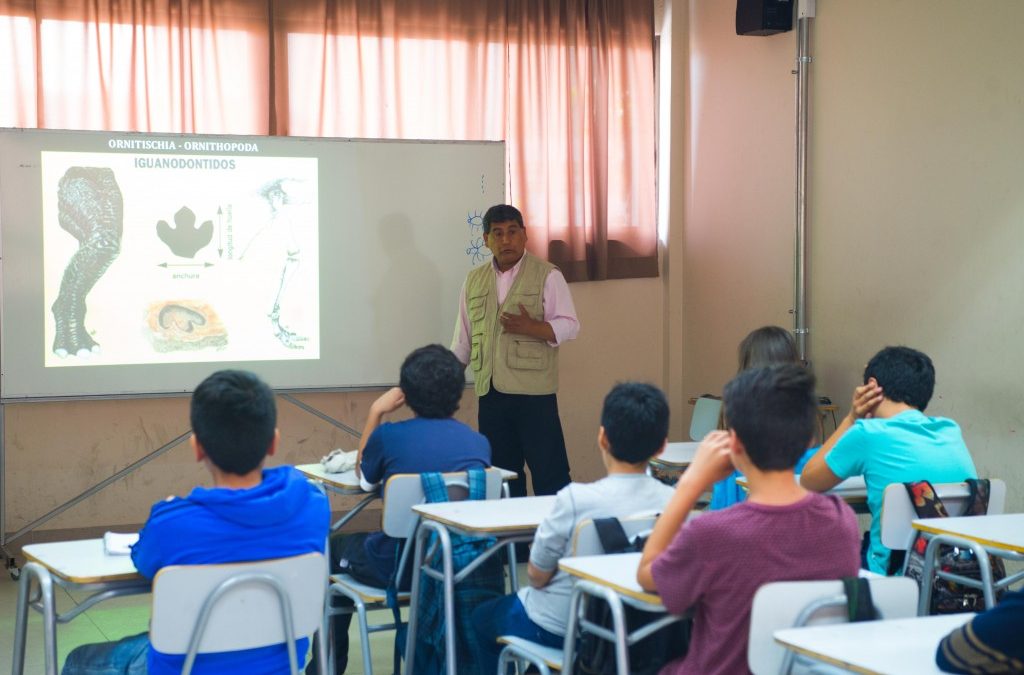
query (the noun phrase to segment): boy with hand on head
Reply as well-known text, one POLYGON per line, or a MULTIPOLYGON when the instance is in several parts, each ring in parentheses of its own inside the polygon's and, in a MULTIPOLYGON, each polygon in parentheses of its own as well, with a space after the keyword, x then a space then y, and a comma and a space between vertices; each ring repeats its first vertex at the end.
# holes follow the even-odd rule
POLYGON ((894 573, 890 568, 890 551, 881 544, 880 516, 884 490, 889 484, 925 480, 935 483, 959 482, 977 475, 959 427, 953 420, 923 415, 934 390, 935 373, 931 358, 916 350, 902 346, 884 348, 871 359, 864 370, 864 384, 855 388, 850 412, 829 439, 803 469, 800 482, 806 489, 823 492, 849 477, 863 475, 866 483, 868 507, 872 515, 869 539, 862 563, 865 568, 880 574, 894 573))
POLYGON ((558 569, 558 559, 570 554, 573 534, 582 521, 605 517, 623 517, 661 512, 672 494, 672 489, 646 474, 647 462, 663 450, 667 439, 669 410, 664 394, 651 384, 623 383, 615 386, 605 398, 597 440, 608 476, 594 483, 571 483, 559 491, 552 511, 539 526, 534 539, 528 565, 529 585, 515 594, 482 603, 473 611, 473 623, 479 627, 478 663, 484 664, 485 672, 496 672, 501 646, 495 640, 502 635, 520 636, 548 646, 560 647, 563 643, 568 615, 572 585, 570 577, 558 569))
MULTIPOLYGON (((370 492, 383 485, 395 474, 415 474, 429 472, 454 472, 489 467, 491 463, 490 446, 486 438, 452 417, 458 408, 465 388, 464 367, 450 350, 436 344, 418 348, 408 355, 401 366, 399 385, 382 394, 371 406, 361 439, 356 468, 362 488, 370 492), (412 419, 392 423, 383 422, 384 416, 398 410, 407 405, 415 415, 412 419)), ((386 588, 396 569, 401 542, 380 532, 335 535, 331 539, 331 568, 333 573, 346 572, 360 582, 386 588)), ((344 671, 347 664, 348 636, 351 614, 333 616, 333 637, 339 673, 344 671)), ((409 565, 401 588, 407 588, 412 573, 409 565)), ((347 603, 347 599, 335 597, 335 603, 347 603)))
POLYGON ((694 609, 693 631, 687 656, 668 663, 660 672, 675 675, 688 673, 704 675, 746 673, 751 600, 758 587, 771 581, 833 579, 858 573, 858 532, 855 514, 840 498, 807 492, 796 483, 793 469, 814 434, 817 411, 813 376, 798 365, 779 365, 747 370, 736 376, 724 389, 724 409, 729 430, 712 432, 702 442, 693 461, 680 478, 674 494, 645 545, 637 578, 642 588, 659 593, 667 610, 677 614, 694 609), (724 510, 708 513, 682 525, 702 493, 736 468, 747 477, 749 499, 724 510))
MULTIPOLYGON (((213 373, 196 388, 191 401, 192 446, 198 461, 204 463, 213 478, 213 488, 197 487, 185 498, 171 497, 155 504, 130 555, 139 573, 150 579, 165 566, 229 563, 270 559, 323 551, 331 517, 326 497, 290 466, 263 469, 265 458, 274 454, 279 442, 274 394, 254 373, 226 370, 213 373)), ((80 646, 69 654, 63 670, 64 675, 104 673, 157 674, 181 673, 185 656, 159 653, 150 647, 147 633, 114 642, 80 646)), ((283 644, 236 652, 200 654, 194 663, 193 673, 277 673, 288 670, 287 647, 283 644)), ((297 640, 300 656, 306 652, 308 639, 297 640)))

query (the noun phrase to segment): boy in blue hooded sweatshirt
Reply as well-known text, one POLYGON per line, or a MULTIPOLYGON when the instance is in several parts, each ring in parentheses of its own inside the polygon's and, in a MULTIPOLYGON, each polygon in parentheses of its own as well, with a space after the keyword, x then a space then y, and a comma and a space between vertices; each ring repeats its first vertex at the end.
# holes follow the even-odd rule
MULTIPOLYGON (((323 553, 331 515, 326 497, 290 466, 263 469, 264 460, 276 451, 279 439, 273 391, 256 376, 248 372, 226 370, 213 373, 196 388, 191 401, 192 446, 198 461, 205 464, 213 479, 213 488, 197 487, 186 497, 171 497, 155 504, 131 554, 138 572, 150 579, 163 567, 171 565, 230 563, 285 557, 316 551, 323 553)), ((63 669, 64 675, 80 673, 170 674, 182 672, 183 656, 162 654, 150 647, 147 632, 115 642, 83 645, 70 653, 63 669)), ((288 655, 283 644, 244 651, 200 655, 194 664, 193 673, 278 673, 288 670, 288 655)), ((308 639, 298 640, 299 654, 306 653, 308 639)))

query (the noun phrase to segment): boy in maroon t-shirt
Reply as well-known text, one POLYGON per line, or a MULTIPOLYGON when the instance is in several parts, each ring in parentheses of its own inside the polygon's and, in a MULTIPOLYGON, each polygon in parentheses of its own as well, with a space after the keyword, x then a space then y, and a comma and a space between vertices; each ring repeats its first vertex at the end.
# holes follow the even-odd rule
POLYGON ((640 586, 659 593, 670 613, 694 612, 694 625, 688 655, 667 664, 660 673, 674 675, 693 673, 704 675, 746 673, 751 600, 758 587, 771 581, 832 579, 856 575, 859 567, 859 530, 854 512, 836 496, 810 493, 796 483, 793 468, 812 440, 817 412, 813 375, 798 365, 781 365, 744 371, 726 386, 723 399, 729 430, 712 432, 703 441, 692 463, 680 478, 674 496, 656 524, 644 550, 638 573, 640 586), (702 493, 735 469, 747 476, 749 500, 682 524, 702 493))

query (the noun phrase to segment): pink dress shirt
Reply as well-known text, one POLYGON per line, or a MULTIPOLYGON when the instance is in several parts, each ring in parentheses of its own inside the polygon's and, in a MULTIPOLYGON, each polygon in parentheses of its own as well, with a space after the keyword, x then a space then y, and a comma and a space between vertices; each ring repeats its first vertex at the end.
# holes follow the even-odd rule
MULTIPOLYGON (((543 290, 544 321, 550 324, 555 336, 555 342, 549 344, 554 347, 577 337, 579 330, 579 324, 570 292, 565 278, 558 269, 554 269, 546 277, 543 290)), ((463 364, 468 364, 471 351, 471 342, 464 284, 460 296, 460 309, 451 348, 454 353, 463 364)), ((499 307, 504 301, 520 270, 522 259, 508 271, 504 272, 499 271, 492 258, 491 264, 496 276, 497 300, 499 307)), ((517 313, 519 308, 509 308, 517 313)))

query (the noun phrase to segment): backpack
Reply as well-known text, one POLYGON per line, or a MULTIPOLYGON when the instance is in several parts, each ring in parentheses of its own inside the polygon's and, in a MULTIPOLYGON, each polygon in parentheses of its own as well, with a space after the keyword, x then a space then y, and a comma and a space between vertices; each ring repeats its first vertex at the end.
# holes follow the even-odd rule
MULTIPOLYGON (((932 589, 930 614, 946 614, 985 610, 984 594, 981 589, 968 587, 943 578, 935 578, 932 589)), ((942 544, 939 549, 935 569, 977 580, 981 579, 979 563, 971 550, 942 544)), ((919 518, 949 517, 948 512, 929 481, 918 481, 904 484, 912 503, 919 518)), ((988 480, 968 479, 969 497, 963 516, 986 515, 988 508, 990 485, 988 480)), ((905 575, 914 579, 921 585, 923 578, 924 556, 929 541, 919 532, 907 553, 908 557, 905 575)), ((1005 578, 1006 572, 1003 560, 995 556, 989 556, 993 582, 1005 578)), ((1002 594, 1001 590, 996 596, 997 601, 1002 594)))
MULTIPOLYGON (((445 627, 443 586, 441 581, 417 570, 412 571, 420 576, 419 596, 417 605, 418 623, 413 664, 407 664, 407 672, 419 675, 439 675, 445 671, 445 637, 447 629, 455 631, 460 675, 493 675, 490 671, 485 672, 476 657, 475 643, 479 641, 476 630, 470 619, 472 609, 480 603, 504 595, 504 573, 499 556, 492 556, 469 574, 454 587, 455 617, 456 627, 445 627)), ((456 574, 477 558, 495 542, 492 538, 478 538, 452 534, 451 541, 453 570, 456 574)), ((422 473, 421 477, 424 493, 428 503, 449 501, 447 489, 441 473, 422 473)), ((486 477, 483 469, 471 469, 467 472, 470 501, 486 499, 486 477)), ((433 555, 424 558, 424 563, 441 572, 442 560, 436 534, 432 533, 425 547, 425 551, 433 551, 433 555)), ((396 638, 396 647, 404 652, 407 633, 406 626, 396 638)), ((398 617, 397 601, 392 609, 398 617)))
MULTIPOLYGON (((630 672, 636 675, 655 675, 666 662, 685 656, 689 643, 692 619, 685 619, 671 624, 629 646, 630 672)), ((572 666, 572 675, 616 675, 615 643, 589 632, 583 632, 579 640, 576 659, 572 666)), ((647 538, 639 536, 630 541, 617 517, 593 520, 604 553, 625 553, 642 551, 647 538)), ((610 605, 598 598, 587 597, 583 618, 610 631, 613 625, 610 605)), ((649 612, 624 604, 623 608, 627 627, 630 632, 660 619, 662 614, 649 612)))

